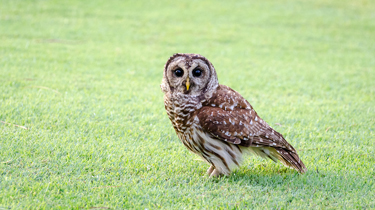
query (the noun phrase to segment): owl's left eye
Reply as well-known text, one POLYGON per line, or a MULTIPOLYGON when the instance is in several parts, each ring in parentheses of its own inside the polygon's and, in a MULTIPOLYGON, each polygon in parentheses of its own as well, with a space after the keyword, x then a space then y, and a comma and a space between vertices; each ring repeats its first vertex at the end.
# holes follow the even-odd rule
POLYGON ((198 77, 201 76, 202 72, 202 70, 198 68, 194 69, 192 72, 194 77, 198 77))
POLYGON ((174 73, 177 77, 182 77, 184 73, 182 69, 179 68, 175 70, 174 73))

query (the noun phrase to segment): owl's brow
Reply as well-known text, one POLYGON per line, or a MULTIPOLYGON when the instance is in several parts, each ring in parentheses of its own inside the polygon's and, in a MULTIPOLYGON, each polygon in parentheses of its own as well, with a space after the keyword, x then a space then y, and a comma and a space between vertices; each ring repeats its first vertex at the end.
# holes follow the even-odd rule
POLYGON ((198 59, 202 61, 206 64, 209 69, 210 67, 209 61, 205 58, 197 55, 192 56, 189 60, 190 61, 192 61, 194 59, 198 59))
MULTIPOLYGON (((186 63, 190 62, 194 59, 198 59, 202 60, 210 69, 210 64, 208 60, 205 57, 194 54, 193 55, 177 53, 178 54, 175 54, 169 58, 169 59, 165 65, 165 71, 167 70, 171 62, 175 60, 178 57, 184 57, 186 59, 186 63)), ((188 69, 190 66, 189 64, 188 69)))
POLYGON ((165 65, 165 72, 167 70, 170 64, 173 60, 175 60, 176 57, 182 56, 186 57, 186 55, 178 53, 176 54, 175 54, 169 58, 166 64, 165 65))

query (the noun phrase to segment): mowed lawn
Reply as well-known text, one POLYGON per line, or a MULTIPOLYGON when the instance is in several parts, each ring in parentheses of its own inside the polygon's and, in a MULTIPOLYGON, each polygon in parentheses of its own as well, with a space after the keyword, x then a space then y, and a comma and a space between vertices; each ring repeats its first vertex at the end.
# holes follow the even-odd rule
POLYGON ((38 1, 0 0, 0 209, 237 209, 375 209, 375 4, 370 0, 347 1, 306 0, 256 1, 72 1, 38 1), (208 165, 186 149, 178 139, 164 110, 163 97, 160 86, 164 64, 171 55, 178 52, 203 54, 214 64, 221 84, 227 85, 238 91, 250 102, 261 117, 277 130, 295 147, 309 171, 303 175, 276 163, 253 156, 246 157, 243 165, 228 177, 209 179, 205 174, 208 165))

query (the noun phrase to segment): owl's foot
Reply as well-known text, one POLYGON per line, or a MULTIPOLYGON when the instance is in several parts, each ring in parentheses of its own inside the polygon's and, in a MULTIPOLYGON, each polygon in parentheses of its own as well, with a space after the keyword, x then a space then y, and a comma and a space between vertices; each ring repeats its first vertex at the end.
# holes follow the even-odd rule
POLYGON ((214 169, 212 173, 211 173, 209 177, 211 178, 216 177, 218 177, 224 175, 223 173, 216 169, 214 169))
POLYGON ((212 164, 208 169, 206 173, 209 175, 211 175, 211 174, 215 168, 212 164))

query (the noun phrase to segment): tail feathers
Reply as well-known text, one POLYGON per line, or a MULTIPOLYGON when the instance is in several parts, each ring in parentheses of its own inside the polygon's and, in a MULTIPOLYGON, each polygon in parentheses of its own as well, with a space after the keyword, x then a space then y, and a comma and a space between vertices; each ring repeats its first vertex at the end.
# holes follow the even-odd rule
POLYGON ((296 170, 300 173, 304 174, 307 170, 304 164, 300 159, 298 155, 295 152, 291 151, 281 148, 266 147, 262 147, 258 148, 252 147, 252 152, 266 159, 268 158, 276 162, 279 160, 286 166, 292 168, 296 170))
POLYGON ((278 154, 278 159, 286 166, 296 169, 299 173, 305 173, 307 170, 304 164, 300 159, 296 152, 287 150, 282 148, 276 148, 276 150, 279 155, 278 154))

